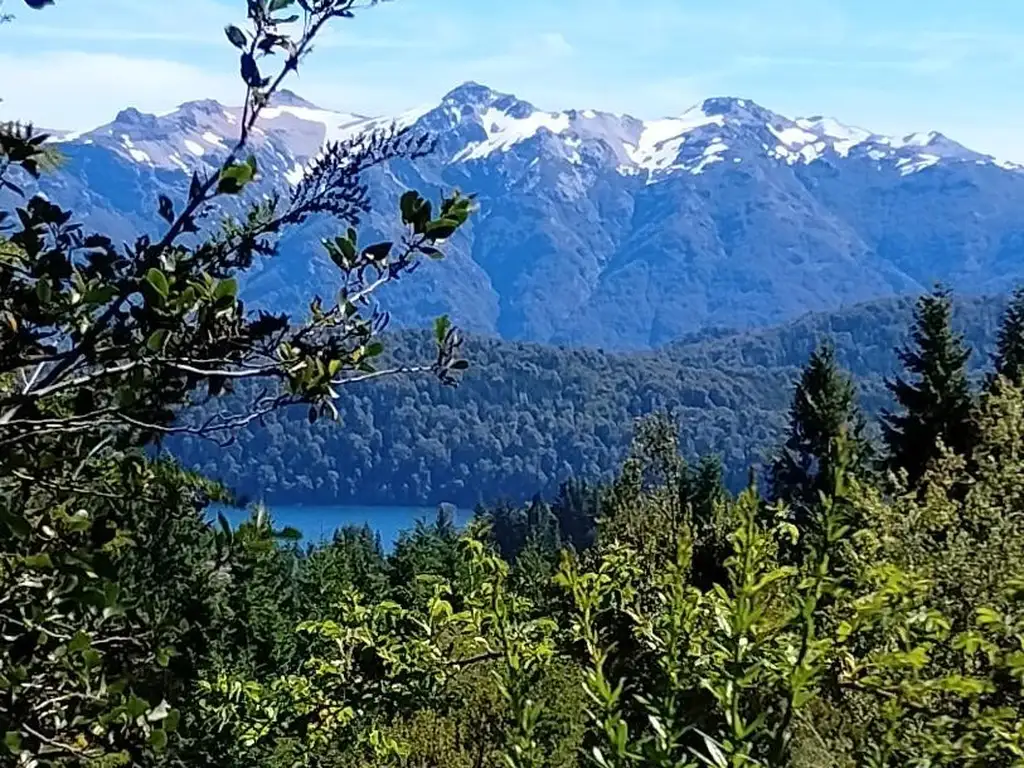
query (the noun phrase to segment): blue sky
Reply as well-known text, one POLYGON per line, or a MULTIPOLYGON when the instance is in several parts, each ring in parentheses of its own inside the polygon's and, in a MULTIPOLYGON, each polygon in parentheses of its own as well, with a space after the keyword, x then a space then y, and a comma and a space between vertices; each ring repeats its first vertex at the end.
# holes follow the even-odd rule
MULTIPOLYGON (((672 115, 711 95, 746 97, 789 116, 824 114, 886 134, 937 129, 979 150, 1024 162, 1024 4, 1013 0, 539 0, 395 0, 336 24, 289 87, 325 107, 367 114, 385 114, 432 103, 458 83, 472 79, 515 94, 545 109, 596 108, 648 118, 672 115)), ((245 0, 63 0, 41 12, 30 11, 18 0, 6 0, 5 9, 18 15, 14 23, 0 27, 0 73, 18 72, 18 78, 0 76, 0 117, 28 117, 47 127, 83 129, 108 121, 124 105, 159 113, 189 99, 212 97, 231 104, 240 101, 234 53, 222 35, 223 25, 243 18, 245 0)))

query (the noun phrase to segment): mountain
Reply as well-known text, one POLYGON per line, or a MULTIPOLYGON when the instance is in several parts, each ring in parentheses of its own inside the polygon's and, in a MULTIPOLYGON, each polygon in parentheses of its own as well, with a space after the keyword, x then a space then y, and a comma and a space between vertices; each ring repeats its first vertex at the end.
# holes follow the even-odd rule
MULTIPOLYGON (((827 311, 884 296, 917 294, 939 280, 969 294, 1002 292, 1024 278, 1024 172, 1020 167, 974 151, 934 131, 890 138, 819 116, 790 119, 741 98, 712 98, 674 118, 650 121, 589 110, 548 113, 509 95, 469 82, 448 93, 435 107, 399 115, 396 122, 436 137, 436 151, 417 162, 395 161, 365 176, 377 208, 362 222, 369 238, 392 234, 397 198, 409 186, 431 194, 456 187, 479 195, 480 211, 466 231, 451 240, 448 260, 424 265, 415 278, 389 288, 383 299, 398 325, 416 326, 447 311, 469 331, 510 339, 624 349, 653 348, 708 327, 751 328, 780 323, 810 311, 827 311)), ((159 117, 126 108, 109 125, 58 139, 69 161, 62 171, 43 179, 42 191, 118 238, 158 229, 156 195, 184 199, 191 170, 213 168, 237 133, 241 111, 210 100, 191 102, 159 117)), ((267 109, 252 139, 262 176, 262 190, 295 184, 326 141, 349 139, 392 120, 323 110, 286 90, 267 109)), ((320 221, 284 239, 279 256, 260 265, 244 287, 251 304, 302 312, 310 290, 332 285, 332 267, 318 243, 336 224, 320 221)))
MULTIPOLYGON (((525 501, 538 491, 550 498, 567 477, 606 478, 621 464, 636 418, 662 408, 674 411, 680 422, 682 449, 689 460, 710 452, 722 458, 728 483, 736 491, 748 482, 748 467, 761 461, 778 445, 786 425, 793 384, 818 341, 833 338, 840 363, 855 375, 864 409, 873 416, 892 403, 882 380, 900 370, 894 349, 907 341, 914 301, 888 298, 832 313, 812 313, 779 327, 679 341, 656 352, 614 353, 469 337, 465 350, 471 365, 458 389, 446 388, 428 377, 391 378, 347 389, 340 402, 341 425, 324 420, 310 426, 303 407, 268 415, 265 425, 243 429, 229 447, 194 438, 171 440, 167 447, 188 466, 219 479, 243 495, 265 498, 269 503, 427 505, 448 501, 464 507, 503 499, 525 501)), ((992 297, 958 301, 953 322, 975 349, 972 362, 976 374, 988 368, 1005 299, 992 297)), ((406 330, 389 339, 388 348, 400 360, 429 355, 430 334, 406 330)))

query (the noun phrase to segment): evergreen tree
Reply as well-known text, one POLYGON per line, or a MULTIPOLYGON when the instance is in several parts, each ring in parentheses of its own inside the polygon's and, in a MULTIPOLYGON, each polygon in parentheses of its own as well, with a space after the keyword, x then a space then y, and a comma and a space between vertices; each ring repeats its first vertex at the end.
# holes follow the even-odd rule
POLYGON ((703 455, 696 468, 689 470, 683 483, 684 503, 689 506, 695 525, 705 522, 710 524, 713 520, 717 506, 726 500, 728 494, 725 485, 725 472, 720 455, 703 455))
POLYGON ((724 565, 729 556, 728 532, 725 528, 720 514, 729 496, 724 483, 724 471, 720 457, 716 455, 704 455, 695 469, 689 469, 681 489, 682 503, 689 512, 692 529, 693 549, 691 559, 691 580, 694 586, 704 591, 712 589, 715 584, 726 585, 728 576, 724 565))
POLYGON ((571 545, 577 551, 582 551, 590 547, 593 543, 596 530, 597 520, 600 515, 600 488, 577 478, 572 478, 561 485, 558 496, 552 506, 552 513, 556 518, 560 534, 567 545, 571 545))
POLYGON ((1020 286, 1014 293, 1003 319, 998 335, 998 344, 995 359, 995 373, 1006 377, 1016 386, 1020 387, 1024 382, 1024 286, 1020 286))
POLYGON ((898 351, 899 357, 910 377, 886 382, 902 413, 884 412, 882 419, 883 433, 889 449, 888 465, 892 470, 905 470, 911 482, 917 482, 938 453, 938 441, 962 456, 969 455, 974 441, 973 404, 966 366, 971 353, 960 335, 954 333, 951 324, 952 305, 949 291, 941 287, 918 300, 912 332, 912 343, 898 351))
POLYGON ((819 346, 812 354, 796 386, 790 413, 787 439, 770 466, 770 485, 772 498, 791 505, 799 522, 809 507, 817 503, 820 493, 831 494, 835 462, 835 441, 844 435, 852 441, 857 466, 863 466, 870 449, 864 436, 864 422, 858 408, 855 384, 837 366, 834 347, 827 343, 819 346))

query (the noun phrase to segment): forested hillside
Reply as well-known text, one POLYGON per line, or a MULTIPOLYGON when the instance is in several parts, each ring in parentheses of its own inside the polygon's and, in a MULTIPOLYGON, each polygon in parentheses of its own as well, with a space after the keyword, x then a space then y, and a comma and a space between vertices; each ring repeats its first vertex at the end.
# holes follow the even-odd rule
MULTIPOLYGON (((779 328, 747 333, 707 333, 707 338, 685 340, 655 353, 625 355, 469 338, 464 349, 470 365, 458 389, 446 388, 428 377, 405 377, 348 388, 338 404, 343 428, 325 421, 311 425, 300 407, 267 415, 264 426, 254 424, 240 431, 231 446, 193 438, 171 440, 167 448, 188 466, 220 480, 244 497, 261 498, 270 503, 348 503, 394 505, 430 505, 445 501, 469 508, 480 502, 528 499, 538 492, 550 499, 567 478, 607 479, 622 460, 637 417, 665 408, 677 416, 684 454, 692 460, 709 453, 722 458, 728 486, 736 490, 747 482, 749 465, 759 463, 778 440, 787 416, 789 389, 819 340, 833 338, 840 364, 856 374, 863 406, 874 415, 889 401, 882 379, 898 370, 896 347, 906 339, 913 303, 909 298, 866 303, 838 313, 812 314, 779 328)), ((985 366, 994 346, 1003 300, 960 298, 954 322, 975 349, 972 365, 985 366)), ((387 339, 389 350, 398 359, 415 359, 428 353, 428 335, 404 332, 387 339)))

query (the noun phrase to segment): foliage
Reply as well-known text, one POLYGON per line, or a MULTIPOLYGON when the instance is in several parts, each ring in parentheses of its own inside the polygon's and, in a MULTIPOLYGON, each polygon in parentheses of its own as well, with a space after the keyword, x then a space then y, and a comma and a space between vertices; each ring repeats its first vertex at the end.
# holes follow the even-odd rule
POLYGON ((887 412, 883 418, 883 430, 889 450, 889 468, 906 471, 911 481, 916 482, 923 474, 929 462, 936 457, 939 442, 963 456, 970 454, 973 438, 972 409, 973 405, 967 372, 967 362, 971 354, 962 337, 954 333, 951 326, 952 307, 949 292, 941 288, 919 300, 915 314, 912 336, 913 345, 900 350, 900 358, 908 373, 916 377, 911 382, 901 377, 887 383, 902 411, 898 413, 887 412))
MULTIPOLYGON (((126 507, 123 493, 110 493, 110 515, 136 514, 111 524, 142 544, 114 546, 108 572, 125 604, 85 626, 131 676, 131 700, 115 685, 103 701, 69 699, 84 727, 72 746, 137 764, 380 766, 868 766, 1021 764, 1022 681, 1024 517, 1024 392, 998 375, 976 411, 977 438, 967 458, 942 447, 917 484, 881 482, 862 468, 863 446, 843 428, 828 439, 829 478, 815 477, 817 499, 806 493, 801 476, 769 503, 753 485, 734 499, 723 489, 721 467, 712 459, 692 466, 682 457, 675 419, 663 413, 638 424, 630 454, 613 482, 601 488, 572 482, 554 502, 481 508, 468 530, 456 529, 449 509, 404 535, 389 555, 367 530, 344 529, 324 544, 303 548, 260 507, 235 531, 208 526, 199 510, 219 489, 164 463, 136 456, 135 465, 149 480, 126 507), (130 713, 159 696, 155 719, 135 719, 97 734, 107 711, 130 713), (157 586, 142 561, 161 551, 160 572, 179 576, 157 586), (801 499, 804 526, 796 526, 785 498, 801 499), (118 648, 110 634, 142 640, 141 648, 118 648)), ((60 691, 68 667, 56 636, 29 666, 42 684, 60 691)), ((42 587, 26 579, 26 602, 47 611, 42 587)), ((77 477, 93 495, 103 490, 97 477, 77 477)), ((15 732, 8 740, 18 750, 32 743, 15 732)), ((118 466, 106 482, 135 477, 118 466)), ((72 480, 52 476, 54 495, 72 480)), ((813 357, 807 371, 821 370, 822 358, 813 357)))
MULTIPOLYGON (((482 507, 465 531, 455 527, 450 508, 401 537, 389 555, 368 529, 341 529, 330 542, 305 547, 260 504, 238 528, 208 521, 209 503, 231 501, 222 487, 151 450, 164 435, 218 435, 255 424, 285 403, 301 403, 311 423, 353 384, 424 368, 448 384, 463 367, 458 336, 445 317, 434 327, 432 364, 412 366, 379 362, 383 317, 369 294, 414 269, 416 254, 430 257, 469 215, 469 199, 456 194, 434 209, 413 191, 401 198, 405 242, 357 248, 354 229, 325 244, 343 284, 336 304, 313 300, 307 322, 244 313, 235 276, 271 253, 279 230, 321 215, 352 223, 364 206, 358 172, 385 157, 422 150, 426 143, 396 131, 327 148, 292 194, 231 209, 258 169, 242 154, 270 92, 297 66, 320 28, 357 7, 346 0, 250 0, 248 29, 227 28, 248 93, 239 142, 218 175, 196 179, 184 207, 162 199, 167 234, 118 248, 106 237, 83 234, 70 213, 36 196, 8 216, 0 256, 0 718, 6 760, 20 766, 318 766, 616 767, 1023 766, 1024 751, 1024 395, 1015 376, 1019 294, 1003 321, 996 367, 981 398, 972 391, 964 342, 952 333, 950 298, 942 291, 921 300, 903 361, 914 380, 896 379, 891 388, 904 412, 884 418, 890 466, 904 471, 882 481, 864 468, 867 448, 853 404, 853 390, 827 349, 813 353, 793 397, 791 429, 767 500, 758 489, 755 469, 738 497, 727 493, 719 459, 688 460, 675 414, 662 410, 638 423, 626 458, 608 483, 566 482, 556 500, 482 507), (245 385, 213 412, 186 408, 232 389, 233 382, 263 381, 266 393, 245 385), (277 76, 263 75, 275 54, 282 63, 277 76)), ((17 174, 37 174, 43 142, 26 130, 0 132, 0 179, 18 194, 17 174)), ((737 352, 702 347, 688 361, 737 352)))
POLYGON ((169 434, 222 437, 286 404, 302 404, 311 419, 337 413, 333 403, 351 383, 399 373, 428 372, 450 385, 467 365, 458 355, 461 339, 446 317, 437 320, 433 357, 423 364, 378 365, 387 318, 374 301, 374 293, 414 271, 420 257, 441 258, 441 245, 467 220, 473 202, 456 192, 435 206, 412 190, 400 198, 400 241, 358 244, 356 227, 368 208, 361 173, 391 158, 417 156, 431 149, 429 139, 394 127, 326 145, 294 188, 258 198, 245 194, 261 171, 246 148, 267 103, 287 76, 295 72, 324 28, 364 6, 352 0, 253 0, 247 4, 247 28, 228 26, 225 36, 237 50, 246 97, 237 139, 216 174, 194 174, 186 200, 158 199, 164 234, 121 245, 76 223, 74 215, 40 195, 26 197, 26 183, 50 169, 56 160, 45 135, 15 124, 0 129, 0 187, 14 204, 0 213, 0 581, 0 626, 4 640, 0 650, 0 723, 10 749, 26 764, 144 762, 167 750, 172 732, 183 728, 182 749, 205 753, 201 719, 180 707, 195 697, 201 671, 253 675, 287 666, 303 644, 286 639, 302 606, 287 569, 295 557, 278 550, 272 533, 261 519, 235 533, 210 530, 202 517, 209 498, 225 496, 219 489, 145 450, 169 434), (312 299, 305 320, 248 311, 238 295, 239 276, 272 255, 282 234, 315 219, 332 222, 343 233, 323 244, 339 272, 336 296, 312 299), (199 422, 180 417, 183 406, 208 403, 213 410, 199 422), (242 380, 257 385, 246 396, 211 405, 242 380))
MULTIPOLYGON (((834 338, 836 364, 857 378, 859 402, 869 422, 869 436, 878 430, 873 416, 895 405, 882 380, 900 369, 894 348, 903 343, 914 302, 893 300, 815 316, 780 328, 687 341, 652 354, 624 355, 505 342, 467 336, 463 351, 472 364, 455 390, 425 377, 394 378, 350 387, 338 405, 344 430, 325 420, 309 425, 305 407, 286 408, 238 431, 232 444, 222 447, 187 435, 168 440, 166 447, 188 467, 218 479, 243 496, 261 498, 271 504, 430 506, 445 500, 463 509, 505 501, 524 504, 536 493, 551 502, 564 482, 575 478, 594 483, 610 481, 627 454, 635 419, 663 410, 672 413, 678 423, 683 454, 692 465, 709 453, 721 457, 727 486, 735 493, 745 488, 752 464, 768 465, 786 436, 793 384, 821 339, 834 338)), ((954 323, 975 349, 973 377, 995 349, 1003 301, 961 298, 954 311, 954 323)), ((430 353, 426 334, 408 331, 389 337, 387 345, 397 359, 415 359, 430 353)))
POLYGON ((842 459, 849 463, 848 471, 863 476, 872 462, 871 447, 865 435, 865 423, 856 405, 856 392, 853 382, 838 370, 832 345, 822 345, 812 354, 795 388, 787 438, 769 469, 773 498, 785 503, 790 510, 792 520, 801 532, 800 542, 792 556, 799 557, 807 542, 820 539, 822 533, 814 528, 814 512, 822 496, 831 497, 837 492, 834 486, 836 462, 841 458, 835 455, 837 445, 844 445, 849 453, 842 459))
POLYGON ((49 473, 46 480, 36 480, 15 470, 2 495, 0 550, 0 630, 4 639, 0 649, 0 722, 16 752, 48 763, 68 756, 93 760, 103 756, 136 761, 151 748, 161 748, 178 723, 180 713, 167 702, 185 693, 197 674, 206 645, 213 641, 220 590, 216 583, 218 539, 199 514, 216 489, 172 466, 129 455, 119 460, 91 464, 79 472, 49 473))
POLYGON ((998 344, 994 362, 994 372, 998 375, 1004 376, 1017 386, 1021 386, 1024 381, 1024 288, 1019 288, 1014 294, 1004 316, 998 337, 998 344))

